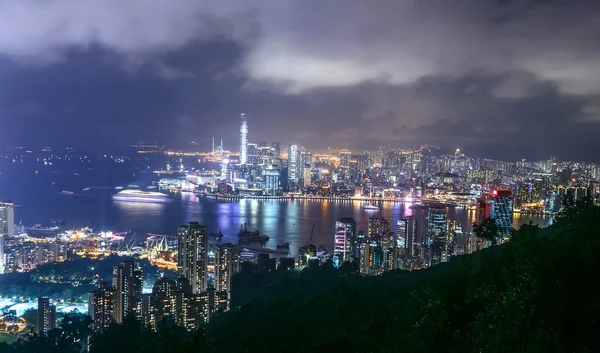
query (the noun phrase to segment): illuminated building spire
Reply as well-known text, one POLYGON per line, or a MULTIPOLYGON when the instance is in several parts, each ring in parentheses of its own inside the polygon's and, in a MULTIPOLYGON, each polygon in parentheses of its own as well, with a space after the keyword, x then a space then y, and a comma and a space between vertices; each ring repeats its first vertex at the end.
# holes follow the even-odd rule
POLYGON ((241 115, 240 136, 240 164, 244 165, 247 164, 247 155, 248 133, 248 127, 247 118, 246 114, 242 113, 241 115))

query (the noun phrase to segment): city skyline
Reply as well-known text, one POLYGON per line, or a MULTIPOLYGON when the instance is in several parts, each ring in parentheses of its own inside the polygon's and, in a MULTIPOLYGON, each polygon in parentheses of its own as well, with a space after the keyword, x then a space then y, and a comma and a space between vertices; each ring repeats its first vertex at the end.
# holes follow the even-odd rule
POLYGON ((102 147, 142 140, 177 146, 195 142, 209 147, 214 137, 237 142, 240 111, 251 115, 252 140, 279 140, 320 149, 332 146, 357 150, 389 143, 402 148, 415 148, 422 144, 434 144, 500 159, 537 158, 554 155, 562 159, 594 159, 595 136, 600 133, 598 72, 596 64, 600 49, 595 40, 599 4, 593 1, 524 3, 516 1, 485 2, 461 0, 459 4, 398 1, 371 3, 330 1, 304 4, 289 0, 274 8, 266 2, 233 2, 217 6, 184 1, 165 9, 160 1, 122 3, 108 0, 88 9, 64 0, 49 3, 23 2, 2 5, 11 18, 0 25, 1 31, 12 35, 0 37, 0 140, 13 144, 32 142, 36 144, 66 143, 78 146, 93 144, 102 147))

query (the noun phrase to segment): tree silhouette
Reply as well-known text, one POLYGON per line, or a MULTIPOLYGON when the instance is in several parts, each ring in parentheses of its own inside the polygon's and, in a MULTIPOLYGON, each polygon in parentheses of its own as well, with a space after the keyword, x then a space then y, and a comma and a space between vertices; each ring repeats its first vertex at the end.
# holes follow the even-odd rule
POLYGON ((498 227, 495 221, 491 218, 487 218, 479 224, 474 224, 474 227, 473 231, 477 238, 484 240, 490 241, 494 244, 498 243, 497 242, 498 232, 498 227))

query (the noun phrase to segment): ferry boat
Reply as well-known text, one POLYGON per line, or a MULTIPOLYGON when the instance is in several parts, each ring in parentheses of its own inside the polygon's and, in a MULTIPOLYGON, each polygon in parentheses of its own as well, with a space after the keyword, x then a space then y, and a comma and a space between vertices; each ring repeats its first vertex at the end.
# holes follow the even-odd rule
POLYGON ((373 211, 378 211, 379 209, 379 207, 371 204, 368 204, 364 206, 365 211, 366 210, 373 211))
POLYGON ((114 200, 122 201, 141 202, 153 202, 155 203, 166 202, 169 200, 168 195, 158 192, 140 191, 142 190, 125 189, 112 196, 114 200))

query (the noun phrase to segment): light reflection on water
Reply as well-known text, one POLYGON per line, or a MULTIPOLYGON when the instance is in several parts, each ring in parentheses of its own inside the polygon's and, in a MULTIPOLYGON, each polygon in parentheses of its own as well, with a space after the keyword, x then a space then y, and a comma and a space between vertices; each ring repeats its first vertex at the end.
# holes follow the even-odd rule
MULTIPOLYGON (((387 218, 395 232, 397 220, 405 215, 414 215, 417 210, 410 209, 410 203, 379 203, 380 211, 365 211, 363 202, 351 201, 271 200, 243 200, 231 202, 202 197, 187 193, 171 194, 172 202, 161 204, 112 201, 110 195, 98 194, 93 197, 76 198, 46 193, 43 204, 35 203, 36 199, 20 201, 27 206, 15 210, 17 220, 24 220, 25 224, 43 223, 52 218, 65 218, 69 227, 78 227, 88 224, 95 229, 118 232, 131 229, 137 233, 136 240, 141 241, 146 233, 176 234, 177 227, 190 221, 197 221, 209 227, 209 231, 222 231, 224 235, 223 242, 237 242, 237 234, 241 225, 247 223, 248 228, 252 230, 258 229, 270 237, 267 247, 275 248, 277 243, 291 241, 290 253, 296 254, 299 246, 304 245, 310 236, 313 225, 315 226, 315 236, 313 242, 332 249, 335 220, 342 217, 353 217, 357 222, 358 229, 367 231, 368 218, 375 215, 387 218)), ((463 208, 448 208, 448 218, 458 220, 466 231, 471 231, 475 215, 474 211, 463 208)), ((543 226, 548 224, 550 218, 537 216, 515 215, 515 226, 533 221, 543 226)))

